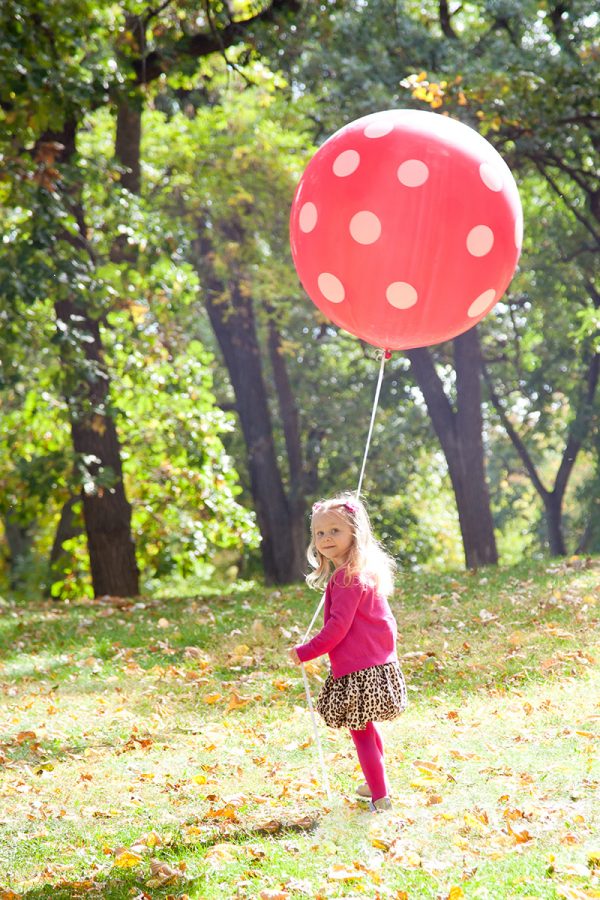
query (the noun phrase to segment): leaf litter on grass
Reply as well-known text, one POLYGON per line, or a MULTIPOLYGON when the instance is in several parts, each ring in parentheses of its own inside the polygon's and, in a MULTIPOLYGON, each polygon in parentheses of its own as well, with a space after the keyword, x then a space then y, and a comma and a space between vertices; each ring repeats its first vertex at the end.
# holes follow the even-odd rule
MULTIPOLYGON (((205 648, 181 627, 194 604, 118 609, 101 619, 108 626, 100 654, 92 643, 63 653, 64 677, 57 677, 49 646, 29 668, 23 658, 2 683, 0 794, 3 822, 16 839, 3 870, 15 872, 5 891, 32 885, 80 885, 83 892, 112 878, 140 877, 144 892, 165 889, 200 897, 260 896, 260 891, 312 896, 427 897, 467 896, 522 897, 529 883, 511 889, 509 882, 527 878, 528 859, 546 859, 529 891, 531 896, 591 896, 598 886, 598 868, 586 864, 597 851, 598 740, 596 588, 583 570, 564 569, 573 579, 549 591, 527 578, 478 597, 472 576, 446 583, 433 603, 408 599, 401 646, 411 681, 413 703, 403 718, 384 727, 389 768, 394 780, 396 810, 387 824, 345 801, 337 812, 328 810, 321 788, 302 687, 283 655, 289 639, 276 627, 257 622, 252 604, 236 628, 205 648), (507 881, 487 895, 479 877, 489 867, 507 881), (127 646, 134 617, 139 645, 127 646), (292 834, 296 850, 280 854, 292 834), (145 621, 148 633, 163 635, 143 643, 145 621)), ((321 732, 336 792, 357 778, 356 761, 345 734, 321 732)), ((36 627, 77 619, 81 610, 52 608, 36 627)), ((295 589, 277 598, 282 610, 305 597, 295 589)), ((326 670, 317 666, 310 677, 317 688, 326 670)), ((219 628, 219 610, 212 608, 214 628, 219 628)))

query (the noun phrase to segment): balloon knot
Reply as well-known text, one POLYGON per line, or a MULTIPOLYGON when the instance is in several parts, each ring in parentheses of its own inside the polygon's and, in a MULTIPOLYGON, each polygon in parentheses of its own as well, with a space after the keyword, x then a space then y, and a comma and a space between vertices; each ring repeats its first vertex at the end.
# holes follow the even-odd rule
POLYGON ((389 350, 385 350, 384 352, 384 356, 385 360, 387 360, 391 359, 392 355, 392 352, 389 350))

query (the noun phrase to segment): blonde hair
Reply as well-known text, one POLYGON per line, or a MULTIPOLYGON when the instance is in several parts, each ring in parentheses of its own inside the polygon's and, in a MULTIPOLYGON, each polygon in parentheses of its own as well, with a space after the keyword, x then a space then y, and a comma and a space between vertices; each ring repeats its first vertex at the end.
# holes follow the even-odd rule
POLYGON ((353 542, 344 564, 346 586, 356 576, 375 587, 377 591, 387 597, 393 592, 395 568, 395 563, 375 538, 365 505, 352 493, 342 493, 331 499, 319 501, 313 505, 311 524, 311 539, 307 552, 307 558, 314 570, 306 576, 307 583, 312 587, 322 589, 329 580, 334 565, 317 550, 314 534, 314 516, 327 512, 333 512, 345 521, 353 532, 353 542))

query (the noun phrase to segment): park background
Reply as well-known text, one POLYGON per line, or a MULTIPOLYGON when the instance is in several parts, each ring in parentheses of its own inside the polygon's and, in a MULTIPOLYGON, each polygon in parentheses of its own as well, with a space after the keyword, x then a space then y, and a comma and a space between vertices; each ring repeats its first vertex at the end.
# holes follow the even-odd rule
MULTIPOLYGON (((74 772, 72 726, 59 737, 42 736, 42 706, 63 677, 81 686, 80 701, 93 719, 100 707, 86 705, 94 692, 131 690, 130 677, 181 679, 178 716, 192 734, 188 673, 218 679, 271 662, 271 727, 294 732, 300 694, 281 657, 310 616, 318 598, 302 589, 309 511, 314 500, 357 484, 378 367, 375 350, 334 328, 313 306, 298 283, 289 252, 288 217, 296 183, 316 148, 344 123, 375 110, 412 107, 458 118, 484 135, 507 161, 519 186, 526 230, 518 271, 503 299, 480 325, 448 344, 394 354, 386 369, 364 487, 376 531, 400 564, 397 614, 412 609, 405 631, 406 664, 429 712, 443 702, 445 678, 480 704, 478 666, 491 666, 493 690, 515 690, 531 677, 530 715, 564 708, 563 689, 584 703, 579 714, 594 717, 592 679, 600 542, 600 469, 598 438, 600 182, 600 15, 589 2, 389 2, 385 0, 117 3, 6 1, 0 10, 0 201, 0 548, 6 709, 0 760, 8 761, 6 797, 28 791, 13 780, 23 764, 42 793, 62 760, 74 772), (480 658, 466 679, 461 659, 473 646, 464 628, 481 639, 480 658), (449 631, 457 630, 456 673, 442 674, 449 631), (537 679, 556 677, 546 697, 535 701, 537 679), (219 661, 210 657, 216 634, 225 641, 219 661), (489 630, 503 627, 503 644, 489 630)), ((39 868, 74 842, 61 816, 47 815, 61 835, 38 836, 39 857, 7 837, 6 877, 33 878, 30 896, 61 880, 58 868, 42 877, 39 868)), ((261 716, 237 686, 204 688, 206 715, 261 716)), ((493 814, 480 803, 461 824, 484 841, 493 814)), ((29 827, 39 814, 16 804, 6 816, 8 835, 29 827)), ((343 868, 328 885, 348 894, 368 876, 343 868)), ((588 891, 596 869, 584 852, 570 875, 588 891)), ((148 750, 135 740, 157 712, 126 723, 130 751, 148 750)), ((189 896, 235 896, 211 877, 189 896)), ((130 845, 135 834, 95 835, 96 847, 130 845)), ((149 847, 175 853, 158 820, 149 847)), ((424 870, 405 849, 398 853, 418 880, 424 870)), ((415 897, 441 889, 427 871, 415 897)), ((204 866, 207 833, 198 828, 198 858, 204 866)), ((255 889, 295 895, 276 880, 255 889)), ((446 772, 434 753, 424 772, 446 772)), ((557 896, 550 872, 543 897, 557 896)), ((371 846, 387 853, 397 836, 371 846)), ((582 778, 592 785, 590 752, 582 778)), ((117 878, 114 897, 128 892, 117 878)))

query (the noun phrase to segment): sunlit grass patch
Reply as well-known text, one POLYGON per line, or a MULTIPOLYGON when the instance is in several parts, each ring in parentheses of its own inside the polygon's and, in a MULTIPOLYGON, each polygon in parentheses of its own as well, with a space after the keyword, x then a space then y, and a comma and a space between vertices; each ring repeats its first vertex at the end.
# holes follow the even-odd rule
MULTIPOLYGON (((0 888, 28 898, 122 897, 257 898, 265 897, 486 898, 589 896, 598 888, 598 739, 599 730, 598 567, 576 561, 475 574, 404 575, 393 602, 401 635, 398 647, 409 682, 411 703, 403 718, 383 726, 395 806, 392 815, 373 817, 353 798, 360 776, 351 742, 344 731, 320 730, 334 797, 325 798, 300 671, 289 664, 286 649, 299 641, 319 597, 301 586, 278 590, 258 588, 202 597, 117 603, 31 604, 27 609, 5 606, 0 684, 0 888)), ((328 670, 324 664, 310 667, 311 689, 315 695, 328 670)))

